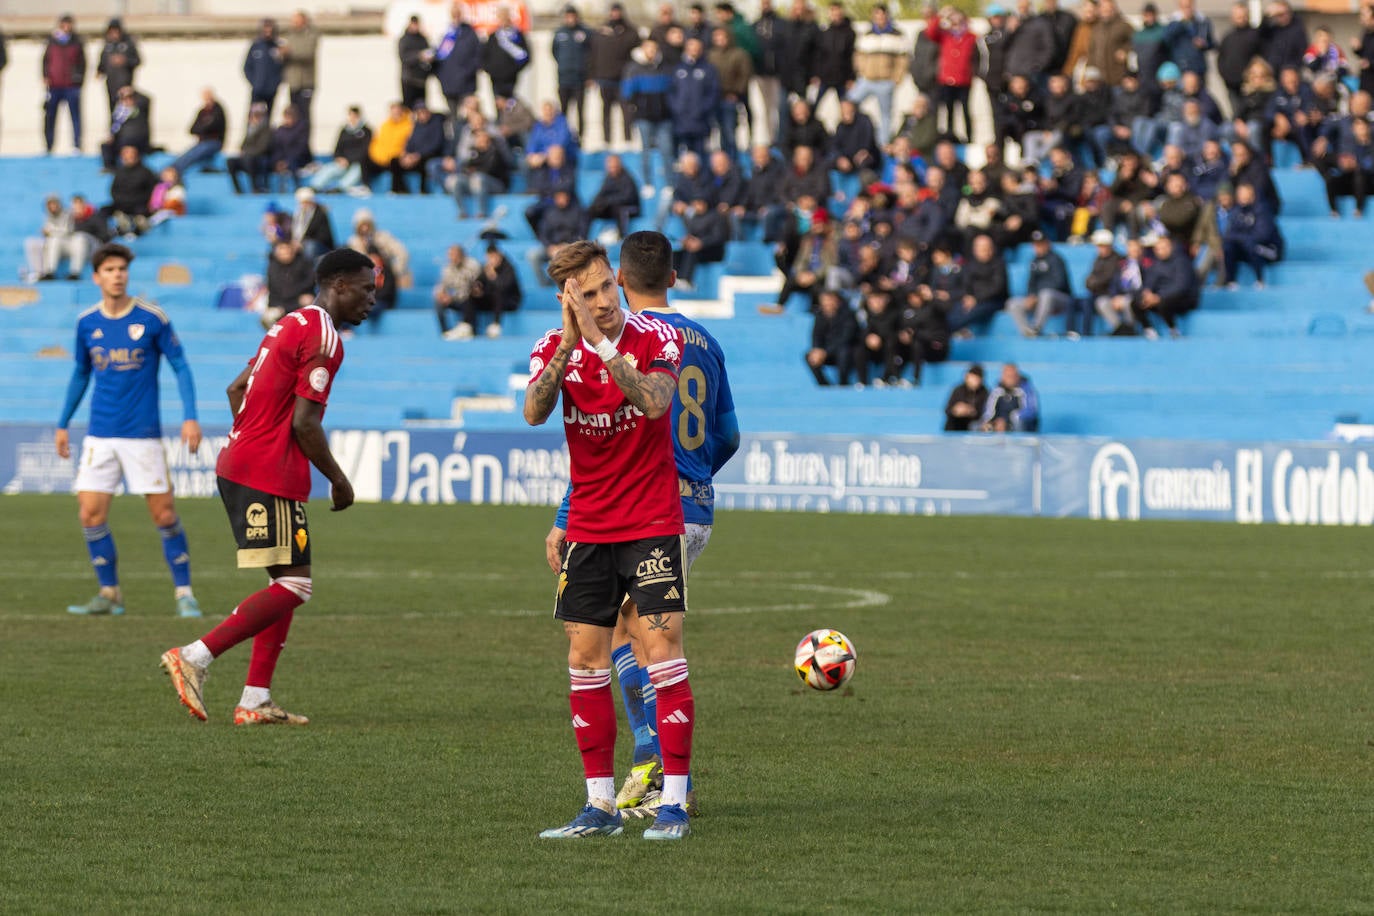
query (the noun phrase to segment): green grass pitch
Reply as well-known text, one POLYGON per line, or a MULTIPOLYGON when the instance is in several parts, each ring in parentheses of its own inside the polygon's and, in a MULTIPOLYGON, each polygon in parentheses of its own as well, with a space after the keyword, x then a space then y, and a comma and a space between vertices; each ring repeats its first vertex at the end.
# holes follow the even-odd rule
MULTIPOLYGON (((207 686, 210 724, 188 718, 156 665, 160 651, 199 635, 206 623, 176 620, 159 543, 139 499, 120 498, 113 517, 129 611, 123 619, 77 619, 63 610, 94 591, 71 496, 0 498, 0 912, 49 912, 1005 912, 1374 911, 1374 790, 1369 533, 1358 529, 724 513, 692 585, 687 644, 699 714, 695 769, 703 813, 683 844, 645 844, 635 823, 616 839, 541 842, 537 831, 566 821, 582 803, 581 771, 567 720, 564 636, 549 616, 554 581, 541 556, 552 509, 360 506, 337 515, 314 503, 315 597, 298 615, 273 695, 315 721, 306 729, 234 729, 228 722, 248 659, 245 645, 217 662, 207 686), (796 640, 817 626, 838 627, 857 643, 858 670, 848 690, 824 695, 803 688, 789 664, 796 640)), ((182 501, 200 600, 214 619, 260 584, 259 574, 235 571, 227 523, 217 502, 182 501)))

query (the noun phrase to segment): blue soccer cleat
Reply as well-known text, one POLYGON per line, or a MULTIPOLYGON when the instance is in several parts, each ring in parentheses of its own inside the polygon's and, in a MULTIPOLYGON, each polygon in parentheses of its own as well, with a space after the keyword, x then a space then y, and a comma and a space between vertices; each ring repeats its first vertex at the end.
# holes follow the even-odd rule
POLYGON ((659 807, 655 822, 642 834, 645 840, 679 840, 690 834, 689 818, 687 813, 681 805, 665 805, 659 807))
POLYGON ((622 816, 610 800, 599 802, 589 802, 575 818, 565 826, 546 830, 540 833, 540 838, 557 839, 582 838, 596 836, 614 836, 622 833, 622 816))
POLYGON ((117 616, 125 614, 125 610, 122 600, 117 601, 98 594, 84 605, 76 605, 68 606, 67 611, 72 614, 87 616, 101 616, 106 615, 117 616))
POLYGON ((177 599, 176 604, 177 616, 181 618, 198 618, 202 616, 202 612, 197 600, 194 596, 187 595, 177 599))

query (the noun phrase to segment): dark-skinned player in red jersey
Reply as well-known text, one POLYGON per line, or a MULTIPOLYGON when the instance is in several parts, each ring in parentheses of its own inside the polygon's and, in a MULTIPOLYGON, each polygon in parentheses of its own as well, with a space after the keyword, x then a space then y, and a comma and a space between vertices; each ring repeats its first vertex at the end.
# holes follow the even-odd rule
POLYGON ((570 454, 572 491, 555 612, 569 639, 570 708, 587 786, 587 804, 569 824, 541 832, 543 838, 557 839, 619 834, 624 828, 615 802, 614 757, 616 714, 610 685, 612 636, 623 598, 628 594, 638 608, 650 679, 658 693, 658 729, 663 758, 664 786, 656 819, 643 835, 649 840, 679 840, 690 832, 685 804, 695 712, 683 642, 687 579, 682 540, 684 527, 669 423, 682 349, 679 330, 655 317, 625 311, 605 248, 583 240, 565 247, 549 262, 548 273, 560 289, 563 328, 549 331, 533 348, 523 416, 532 426, 546 422, 562 397, 562 417, 570 454))
POLYGON ((286 712, 271 699, 270 684, 296 609, 312 596, 310 542, 305 506, 310 494, 312 463, 331 484, 332 511, 347 509, 354 501, 353 488, 330 451, 322 421, 332 384, 344 358, 339 328, 363 322, 375 302, 376 280, 372 259, 348 248, 326 253, 315 270, 319 293, 314 303, 285 315, 268 331, 247 367, 226 389, 234 419, 227 446, 220 453, 216 469, 220 491, 238 546, 239 568, 266 568, 270 585, 244 599, 226 620, 195 642, 166 651, 160 660, 182 703, 196 719, 208 720, 202 689, 211 662, 239 642, 254 639, 244 692, 233 714, 234 725, 307 725, 307 717, 286 712))

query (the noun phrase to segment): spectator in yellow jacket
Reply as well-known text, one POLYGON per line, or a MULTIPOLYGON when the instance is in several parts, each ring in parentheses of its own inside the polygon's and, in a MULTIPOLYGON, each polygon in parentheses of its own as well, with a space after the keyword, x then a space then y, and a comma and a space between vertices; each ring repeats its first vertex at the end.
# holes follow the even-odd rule
POLYGON ((365 180, 369 182, 373 177, 389 168, 391 161, 398 158, 403 154, 413 128, 413 124, 410 113, 400 102, 391 102, 388 117, 379 124, 374 132, 368 148, 368 159, 365 180))

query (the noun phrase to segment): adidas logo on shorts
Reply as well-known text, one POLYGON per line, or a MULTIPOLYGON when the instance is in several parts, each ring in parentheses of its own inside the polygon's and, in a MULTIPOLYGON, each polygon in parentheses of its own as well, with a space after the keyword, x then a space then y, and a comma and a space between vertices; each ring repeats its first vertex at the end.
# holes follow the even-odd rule
POLYGON ((673 585, 664 596, 664 600, 680 600, 681 596, 679 590, 673 585))

